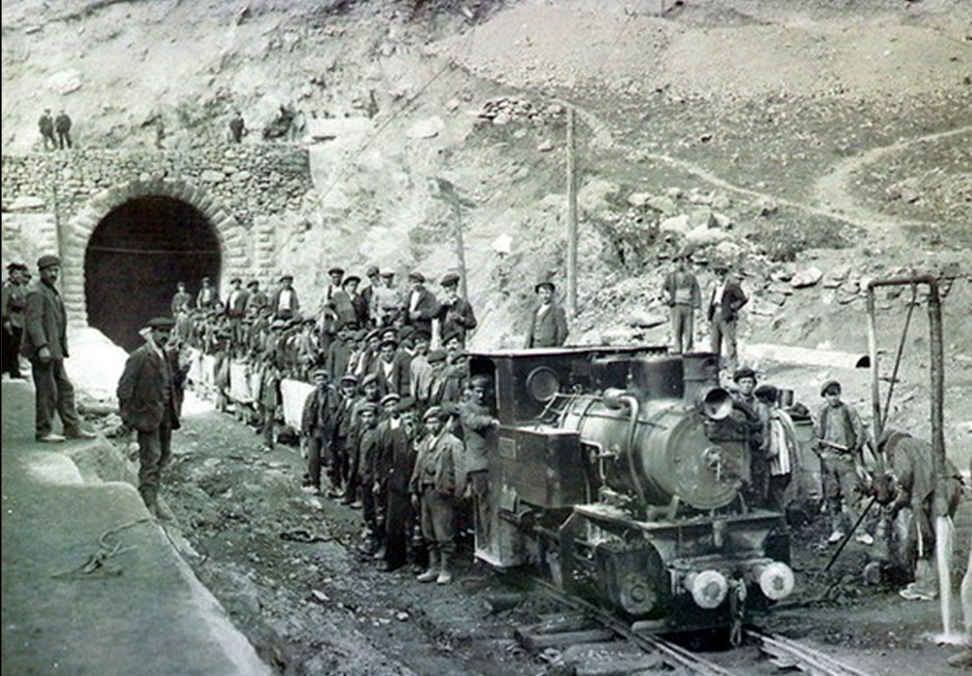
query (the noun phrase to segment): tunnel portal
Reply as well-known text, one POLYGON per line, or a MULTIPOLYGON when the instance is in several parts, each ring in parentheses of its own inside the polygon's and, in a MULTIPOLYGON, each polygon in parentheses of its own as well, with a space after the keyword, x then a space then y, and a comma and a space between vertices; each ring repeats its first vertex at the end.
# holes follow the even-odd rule
POLYGON ((183 200, 162 196, 146 196, 129 200, 110 211, 99 223, 91 235, 85 254, 85 294, 89 324, 130 352, 143 343, 137 332, 152 317, 171 314, 170 305, 179 281, 184 281, 193 297, 198 292, 202 278, 208 276, 218 289, 221 260, 220 240, 214 227, 198 209, 183 200))

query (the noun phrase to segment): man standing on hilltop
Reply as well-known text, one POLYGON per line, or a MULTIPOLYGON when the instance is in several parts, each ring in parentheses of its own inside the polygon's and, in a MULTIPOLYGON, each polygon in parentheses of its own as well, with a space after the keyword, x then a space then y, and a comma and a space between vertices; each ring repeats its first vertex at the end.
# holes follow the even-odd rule
POLYGON ((54 131, 54 123, 50 109, 45 109, 38 121, 39 130, 42 137, 43 145, 45 150, 55 150, 58 146, 54 131))
POLYGON ((246 134, 246 129, 244 120, 240 112, 236 111, 229 123, 229 128, 232 142, 239 144, 242 143, 243 136, 246 134))
POLYGON ((667 275, 664 284, 665 303, 670 309, 674 348, 676 353, 692 352, 694 348, 694 311, 701 309, 701 296, 699 284, 696 277, 688 267, 688 252, 680 252, 674 256, 676 269, 667 275))
POLYGON ((70 133, 72 126, 72 120, 62 108, 54 122, 54 128, 57 134, 58 149, 72 148, 72 141, 70 133))

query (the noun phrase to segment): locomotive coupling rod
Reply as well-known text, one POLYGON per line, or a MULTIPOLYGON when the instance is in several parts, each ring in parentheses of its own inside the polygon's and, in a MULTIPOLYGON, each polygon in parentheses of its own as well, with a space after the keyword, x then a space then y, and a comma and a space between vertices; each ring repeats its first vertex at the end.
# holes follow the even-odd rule
POLYGON ((866 516, 876 500, 876 495, 869 501, 852 527, 842 540, 826 566, 824 572, 828 571, 839 556, 866 516))

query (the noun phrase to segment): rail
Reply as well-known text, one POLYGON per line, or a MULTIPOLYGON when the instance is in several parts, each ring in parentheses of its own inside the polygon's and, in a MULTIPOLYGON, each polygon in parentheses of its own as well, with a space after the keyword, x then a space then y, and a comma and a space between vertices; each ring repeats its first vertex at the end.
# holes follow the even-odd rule
POLYGON ((866 672, 841 663, 828 655, 817 650, 780 636, 772 636, 750 629, 747 634, 761 642, 761 650, 770 657, 779 668, 788 670, 797 669, 803 672, 821 676, 870 676, 866 672))

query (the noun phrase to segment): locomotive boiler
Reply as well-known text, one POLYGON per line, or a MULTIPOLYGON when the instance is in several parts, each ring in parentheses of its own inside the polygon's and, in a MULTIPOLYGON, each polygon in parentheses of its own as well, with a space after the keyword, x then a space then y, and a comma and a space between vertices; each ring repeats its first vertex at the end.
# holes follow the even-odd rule
POLYGON ((751 503, 748 498, 751 452, 758 429, 753 413, 718 385, 718 356, 707 353, 669 356, 663 348, 639 347, 546 349, 472 354, 470 370, 493 379, 498 420, 489 467, 490 520, 476 524, 476 555, 498 569, 538 564, 565 591, 581 596, 658 632, 719 627, 739 628, 750 611, 761 609, 791 594, 794 583, 784 516, 751 503))

